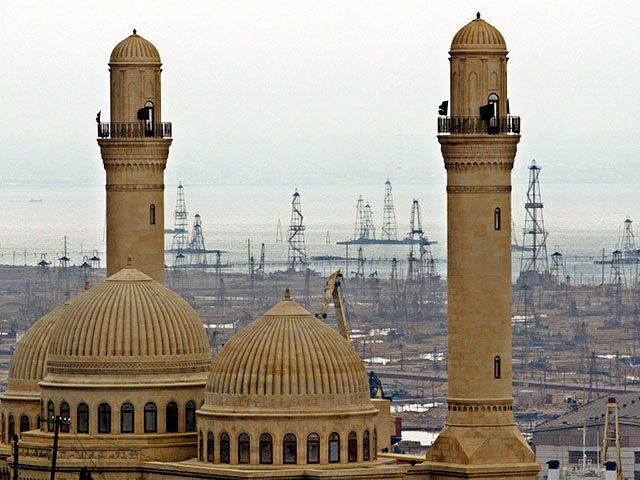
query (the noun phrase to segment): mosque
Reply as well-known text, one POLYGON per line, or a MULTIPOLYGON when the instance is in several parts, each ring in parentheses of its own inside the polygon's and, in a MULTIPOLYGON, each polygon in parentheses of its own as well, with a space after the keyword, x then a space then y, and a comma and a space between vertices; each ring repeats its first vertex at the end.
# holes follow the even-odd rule
POLYGON ((448 222, 448 413, 446 425, 425 458, 407 458, 389 453, 389 401, 370 398, 368 379, 362 360, 347 340, 295 302, 287 289, 281 302, 233 336, 211 363, 208 339, 198 314, 178 295, 164 286, 164 172, 172 140, 171 124, 161 122, 161 60, 156 47, 135 32, 114 47, 110 59, 110 122, 98 124, 98 140, 106 173, 107 221, 107 280, 90 288, 41 318, 26 332, 11 361, 8 389, 1 398, 0 468, 17 468, 20 478, 46 479, 55 460, 57 480, 85 478, 86 470, 96 479, 327 479, 535 479, 539 469, 533 453, 516 427, 512 409, 510 243, 511 172, 520 135, 519 118, 508 116, 506 43, 501 33, 478 16, 455 34, 450 51, 450 117, 440 117, 438 133, 447 172, 448 222))

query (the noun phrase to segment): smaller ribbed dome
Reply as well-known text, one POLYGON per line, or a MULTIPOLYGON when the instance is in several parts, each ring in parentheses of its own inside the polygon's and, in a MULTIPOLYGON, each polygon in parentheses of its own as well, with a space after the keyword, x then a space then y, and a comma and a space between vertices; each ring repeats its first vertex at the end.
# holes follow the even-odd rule
POLYGON ((459 30, 454 37, 451 46, 451 52, 493 50, 506 52, 506 43, 501 33, 494 27, 480 18, 480 13, 478 13, 477 18, 472 21, 459 30))
POLYGON ((8 392, 40 392, 38 382, 43 379, 46 371, 46 361, 50 343, 50 335, 55 323, 63 313, 68 304, 64 304, 49 312, 32 325, 18 344, 12 357, 8 377, 8 392))
POLYGON ((47 364, 48 372, 75 375, 98 375, 110 373, 121 375, 155 375, 205 372, 210 364, 208 338, 200 318, 190 305, 177 294, 131 266, 128 266, 74 299, 58 320, 51 334, 51 344, 47 364))
POLYGON ((348 341, 327 325, 289 298, 286 298, 231 338, 216 357, 211 367, 207 384, 207 405, 214 408, 241 404, 270 409, 298 407, 301 398, 308 397, 307 405, 312 405, 333 408, 337 406, 370 406, 368 378, 362 361, 348 341))
POLYGON ((148 64, 161 64, 161 60, 158 51, 154 45, 150 42, 137 34, 135 28, 133 34, 128 37, 119 43, 112 51, 109 64, 113 65, 148 64))

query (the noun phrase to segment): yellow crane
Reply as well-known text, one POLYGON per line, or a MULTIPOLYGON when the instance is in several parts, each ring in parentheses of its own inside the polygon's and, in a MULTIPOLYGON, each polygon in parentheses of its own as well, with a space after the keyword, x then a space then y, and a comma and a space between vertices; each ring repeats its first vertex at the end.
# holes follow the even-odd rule
POLYGON ((605 418, 603 441, 601 459, 603 468, 607 462, 607 450, 610 445, 615 447, 617 478, 617 480, 623 480, 620 446, 619 424, 618 409, 618 404, 615 398, 612 397, 608 398, 605 414, 605 418), (613 420, 613 426, 611 424, 613 420))
POLYGON ((326 319, 330 300, 333 299, 335 309, 339 332, 346 340, 350 342, 349 328, 346 316, 341 289, 341 280, 343 277, 340 270, 338 270, 332 274, 327 281, 321 314, 315 315, 321 319, 326 319))

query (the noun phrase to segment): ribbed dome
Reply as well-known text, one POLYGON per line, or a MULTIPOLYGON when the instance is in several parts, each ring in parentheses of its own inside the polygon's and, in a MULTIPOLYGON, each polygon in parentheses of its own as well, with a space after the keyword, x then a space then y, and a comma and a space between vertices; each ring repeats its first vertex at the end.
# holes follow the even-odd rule
POLYGON ((246 397, 250 406, 296 406, 296 397, 303 395, 312 396, 314 404, 328 406, 369 404, 369 384, 363 363, 352 346, 334 330, 289 298, 285 297, 281 302, 235 335, 222 349, 212 364, 207 384, 207 403, 220 406, 237 404, 233 397, 246 397))
POLYGON ((161 64, 161 60, 157 48, 150 42, 137 34, 134 28, 134 33, 119 43, 112 51, 109 64, 161 64))
POLYGON ((67 304, 56 308, 45 315, 32 325, 18 344, 12 357, 8 377, 8 392, 39 392, 38 382, 43 379, 46 369, 46 361, 50 343, 50 334, 54 325, 66 308, 67 304))
POLYGON ((178 295, 134 268, 129 266, 74 299, 58 320, 52 332, 48 364, 48 372, 77 374, 80 370, 84 373, 91 375, 109 372, 138 375, 205 371, 209 364, 209 347, 207 335, 201 321, 195 311, 178 295))
POLYGON ((506 51, 506 43, 501 33, 494 27, 480 18, 479 12, 477 18, 470 22, 457 32, 453 39, 451 46, 451 51, 486 50, 491 50, 506 51))

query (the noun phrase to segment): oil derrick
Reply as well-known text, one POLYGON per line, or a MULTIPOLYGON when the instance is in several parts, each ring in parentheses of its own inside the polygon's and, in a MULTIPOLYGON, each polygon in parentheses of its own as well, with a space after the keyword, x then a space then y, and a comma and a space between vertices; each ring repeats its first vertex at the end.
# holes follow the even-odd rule
POLYGON ((327 245, 331 244, 330 233, 327 229, 326 234, 325 242, 327 245))
POLYGON ((46 253, 42 253, 40 259, 37 265, 38 267, 38 288, 41 293, 41 307, 43 311, 49 311, 53 305, 54 300, 53 295, 54 293, 50 275, 50 270, 51 262, 47 261, 46 253))
POLYGON ((573 336, 571 339, 571 343, 579 347, 580 357, 580 363, 579 370, 582 372, 588 372, 589 368, 588 362, 590 361, 589 337, 588 330, 586 323, 584 321, 573 324, 573 336))
POLYGON ((287 262, 289 266, 289 271, 301 271, 307 267, 307 258, 304 232, 305 228, 303 221, 303 217, 301 208, 300 195, 296 189, 293 195, 292 203, 291 218, 288 235, 288 258, 287 262))
POLYGON ((365 236, 366 239, 375 239, 375 228, 373 222, 373 217, 371 208, 369 203, 367 202, 364 208, 364 210, 365 236))
POLYGON ((383 221, 381 231, 381 240, 397 240, 397 231, 395 211, 392 194, 392 186, 388 178, 385 183, 385 190, 383 214, 383 221))
POLYGON ((357 267, 357 271, 352 272, 355 280, 363 280, 365 275, 365 264, 366 260, 363 254, 363 248, 359 246, 358 252, 357 267))
POLYGON ((610 311, 614 314, 614 318, 611 320, 605 320, 605 327, 616 327, 621 325, 621 320, 623 312, 622 297, 622 292, 623 288, 626 284, 625 278, 625 274, 623 266, 623 254, 621 250, 616 249, 612 254, 611 267, 609 283, 609 292, 608 297, 613 300, 613 304, 610 303, 610 311))
POLYGON ((192 235, 191 240, 188 245, 188 251, 190 254, 190 263, 194 265, 207 265, 207 251, 205 246, 203 233, 202 230, 202 222, 200 214, 196 213, 194 217, 194 223, 192 229, 192 235))
POLYGON ((552 282, 556 285, 559 285, 565 281, 566 273, 565 265, 563 255, 559 252, 557 246, 554 253, 551 256, 552 263, 550 268, 551 278, 552 282))
POLYGON ((265 271, 265 245, 263 242, 261 245, 261 251, 259 263, 257 268, 255 268, 254 272, 257 278, 261 279, 261 281, 264 277, 265 271))
POLYGON ((414 199, 412 204, 409 236, 410 242, 410 251, 408 255, 408 265, 407 276, 404 289, 408 289, 408 301, 415 306, 421 305, 424 297, 425 277, 422 251, 423 235, 420 206, 418 200, 414 199), (418 255, 415 254, 418 247, 418 255), (420 244, 417 248, 415 244, 420 244))
POLYGON ((356 207, 356 217, 354 231, 354 240, 358 240, 366 238, 365 218, 364 207, 364 199, 360 195, 356 207))
POLYGON ((537 166, 535 160, 532 160, 529 170, 529 181, 525 206, 526 213, 523 234, 521 263, 519 283, 527 283, 531 285, 544 284, 548 282, 548 261, 546 243, 548 233, 545 229, 543 218, 543 204, 541 198, 539 178, 541 167, 537 166))
POLYGON ((283 236, 282 229, 281 220, 279 217, 278 220, 276 233, 276 237, 275 242, 278 243, 282 243, 283 241, 283 236))
POLYGON ((391 261, 390 286, 391 293, 390 294, 390 302, 392 314, 392 327, 403 330, 404 325, 400 323, 401 317, 398 312, 401 298, 400 299, 401 294, 399 286, 398 269, 398 260, 394 256, 391 261))
POLYGON ((222 274, 221 253, 223 252, 217 251, 216 254, 216 261, 215 265, 216 277, 216 290, 217 304, 221 309, 224 314, 225 302, 225 291, 224 282, 222 274))
POLYGON ((593 392, 594 380, 595 375, 596 371, 596 357, 595 352, 591 352, 591 355, 589 365, 589 379, 588 396, 588 400, 591 400, 593 392))
POLYGON ((70 299, 71 295, 71 273, 70 260, 68 256, 67 243, 67 238, 65 234, 64 239, 63 255, 58 258, 59 266, 57 273, 57 287, 61 298, 56 303, 63 303, 70 299))
POLYGON ((178 254, 188 247, 189 243, 188 212, 187 212, 184 192, 184 188, 180 182, 177 189, 176 207, 174 213, 174 226, 171 250, 178 254))
POLYGON ((623 255, 625 262, 634 261, 638 256, 638 251, 635 242, 635 236, 632 229, 632 220, 628 217, 624 222, 620 238, 620 244, 623 255))
POLYGON ((170 271, 170 276, 172 284, 172 289, 178 293, 185 299, 189 293, 189 283, 187 273, 187 260, 185 254, 178 252, 175 257, 174 263, 170 271))

